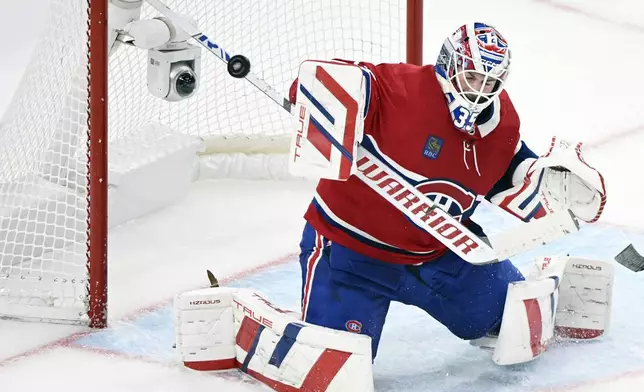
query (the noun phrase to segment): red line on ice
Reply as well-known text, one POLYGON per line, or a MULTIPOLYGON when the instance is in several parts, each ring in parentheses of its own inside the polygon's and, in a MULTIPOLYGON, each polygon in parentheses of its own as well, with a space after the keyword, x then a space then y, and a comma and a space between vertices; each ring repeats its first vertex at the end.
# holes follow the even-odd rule
MULTIPOLYGON (((143 357, 131 356, 108 350, 91 348, 73 345, 78 339, 101 330, 88 330, 86 331, 78 332, 45 344, 19 354, 0 360, 0 367, 6 366, 23 359, 40 354, 59 347, 69 347, 97 353, 107 353, 125 358, 141 360, 149 362, 155 362, 147 360, 143 357)), ((220 279, 220 284, 226 284, 231 282, 248 276, 275 266, 279 266, 297 258, 298 254, 289 254, 279 258, 257 266, 235 273, 230 276, 220 279)), ((173 297, 159 302, 153 305, 140 309, 125 316, 117 320, 109 320, 110 322, 119 321, 126 321, 135 319, 147 313, 150 313, 161 309, 172 303, 173 297)))

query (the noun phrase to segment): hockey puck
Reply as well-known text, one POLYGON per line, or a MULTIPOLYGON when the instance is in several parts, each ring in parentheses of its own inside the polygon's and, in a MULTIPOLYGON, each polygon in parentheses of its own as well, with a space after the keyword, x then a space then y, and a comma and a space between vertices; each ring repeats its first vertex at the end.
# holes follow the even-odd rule
POLYGON ((228 72, 232 77, 237 78, 244 78, 250 73, 250 69, 251 65, 249 59, 242 55, 236 55, 232 56, 228 62, 227 68, 228 72))

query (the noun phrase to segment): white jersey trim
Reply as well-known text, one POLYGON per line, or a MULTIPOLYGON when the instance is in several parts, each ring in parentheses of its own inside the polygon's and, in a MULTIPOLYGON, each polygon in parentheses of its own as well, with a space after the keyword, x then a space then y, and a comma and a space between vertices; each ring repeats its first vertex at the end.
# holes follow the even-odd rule
POLYGON ((492 104, 493 106, 492 108, 493 112, 491 117, 485 123, 481 124, 477 124, 479 132, 481 137, 485 137, 493 131, 498 126, 500 122, 500 118, 501 104, 499 96, 498 95, 494 97, 492 104))

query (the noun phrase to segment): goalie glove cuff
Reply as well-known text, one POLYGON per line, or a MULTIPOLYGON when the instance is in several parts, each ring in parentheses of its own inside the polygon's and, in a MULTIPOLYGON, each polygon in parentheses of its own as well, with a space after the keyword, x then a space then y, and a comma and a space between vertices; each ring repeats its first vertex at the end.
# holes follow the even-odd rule
POLYGON ((535 176, 527 175, 524 182, 505 191, 499 193, 491 198, 491 202, 520 219, 527 222, 533 219, 537 219, 546 215, 546 210, 542 201, 540 190, 542 179, 540 175, 535 176))
POLYGON ((524 182, 492 197, 491 201, 507 211, 525 221, 539 218, 555 210, 570 210, 576 217, 587 222, 592 223, 598 220, 602 213, 606 202, 606 193, 603 176, 595 169, 589 166, 584 160, 581 154, 581 142, 575 146, 565 141, 560 141, 553 137, 550 149, 547 154, 530 163, 529 169, 520 165, 514 175, 513 182, 517 182, 517 176, 525 172, 524 182))

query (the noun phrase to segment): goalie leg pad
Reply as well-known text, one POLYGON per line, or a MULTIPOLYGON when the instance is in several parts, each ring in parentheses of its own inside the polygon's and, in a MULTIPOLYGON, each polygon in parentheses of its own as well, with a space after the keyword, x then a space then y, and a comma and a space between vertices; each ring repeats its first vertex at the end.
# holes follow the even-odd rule
POLYGON ((545 351, 554 334, 554 314, 557 302, 557 291, 558 279, 554 278, 531 280, 509 283, 501 326, 497 340, 485 338, 471 344, 486 346, 493 350, 492 358, 498 365, 510 365, 530 361, 536 358, 545 351))
POLYGON ((543 257, 535 260, 535 269, 531 276, 536 279, 552 276, 560 276, 559 295, 559 300, 556 313, 555 330, 559 337, 578 339, 594 339, 600 337, 607 331, 610 324, 612 305, 612 291, 614 279, 614 267, 607 262, 576 257, 563 256, 565 257, 543 257))
POLYGON ((175 325, 177 350, 185 366, 197 370, 224 370, 236 367, 236 356, 234 339, 232 299, 234 291, 226 288, 219 290, 210 289, 193 291, 181 294, 175 300, 175 325))
POLYGON ((178 351, 185 366, 198 370, 218 370, 238 368, 276 390, 313 391, 343 391, 348 389, 373 392, 373 379, 371 353, 371 341, 369 337, 317 326, 300 321, 298 314, 278 308, 251 289, 211 288, 182 293, 175 299, 176 320, 175 325, 178 351))
POLYGON ((559 291, 559 304, 557 310, 555 329, 558 336, 567 338, 580 339, 595 339, 604 335, 609 328, 612 309, 612 294, 614 279, 614 268, 608 262, 571 257, 567 261, 559 291))
POLYGON ((602 337, 609 328, 612 305, 612 290, 614 278, 614 267, 606 262, 575 257, 544 257, 535 260, 535 268, 526 281, 513 283, 509 287, 500 331, 498 337, 488 336, 471 341, 472 345, 494 352, 493 358, 496 363, 503 365, 529 361, 540 355, 555 334, 559 337, 588 340, 602 337), (539 330, 539 318, 541 326, 539 330))

